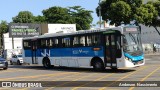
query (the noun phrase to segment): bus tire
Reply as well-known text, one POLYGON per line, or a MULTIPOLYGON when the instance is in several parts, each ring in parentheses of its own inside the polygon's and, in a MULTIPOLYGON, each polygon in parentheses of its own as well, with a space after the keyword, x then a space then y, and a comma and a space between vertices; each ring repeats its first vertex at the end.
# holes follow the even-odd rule
POLYGON ((105 69, 103 64, 102 61, 100 61, 96 60, 95 62, 94 60, 93 67, 95 71, 103 71, 105 69))
POLYGON ((43 61, 43 67, 47 69, 50 69, 52 67, 49 59, 47 58, 46 57, 43 61))

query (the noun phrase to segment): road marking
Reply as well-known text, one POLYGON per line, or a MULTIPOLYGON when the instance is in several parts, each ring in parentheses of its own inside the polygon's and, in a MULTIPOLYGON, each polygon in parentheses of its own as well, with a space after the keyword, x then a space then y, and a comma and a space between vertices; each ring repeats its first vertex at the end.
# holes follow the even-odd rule
POLYGON ((107 87, 112 85, 116 83, 118 81, 120 81, 124 79, 133 74, 137 73, 137 72, 142 70, 146 68, 148 66, 145 66, 141 68, 136 71, 126 75, 123 77, 122 77, 114 82, 110 84, 105 87, 100 88, 99 90, 105 90, 106 87, 107 89, 107 87))
MULTIPOLYGON (((73 74, 70 76, 67 76, 62 78, 54 79, 54 81, 61 80, 66 78, 71 77, 75 75, 83 74, 81 73, 75 73, 77 74, 73 74)), ((53 80, 52 79, 52 81, 53 81, 53 80)))
MULTIPOLYGON (((76 75, 81 73, 74 72, 75 74, 72 74, 71 76, 66 76, 66 77, 64 77, 65 79, 66 77, 70 77, 74 75, 76 75)), ((47 78, 49 78, 53 76, 46 77, 38 80, 42 80, 47 78)), ((24 88, 19 90, 27 90, 28 88, 24 88)), ((61 78, 60 79, 54 79, 54 80, 60 80, 61 78)), ((71 72, 70 72, 71 73, 71 72)), ((73 73, 73 72, 72 73, 73 73)), ((63 78, 62 79, 63 79, 63 78)))
POLYGON ((29 71, 27 70, 16 70, 12 69, 14 70, 9 70, 1 72, 0 73, 0 74, 5 73, 14 72, 25 71, 29 71))
POLYGON ((6 78, 0 79, 0 81, 7 80, 17 79, 28 78, 37 78, 45 76, 52 76, 63 75, 72 73, 76 73, 75 72, 71 72, 67 73, 69 72, 66 72, 62 73, 58 73, 54 74, 56 73, 48 74, 38 75, 30 76, 26 76, 18 77, 10 78, 6 78))
MULTIPOLYGON (((85 76, 83 76, 83 77, 72 80, 73 81, 77 81, 77 80, 85 78, 98 74, 99 73, 92 73, 92 74, 85 76)), ((58 86, 62 86, 66 84, 73 83, 71 82, 67 82, 60 85, 56 85, 58 86)), ((52 90, 53 88, 57 88, 55 87, 57 86, 46 89, 44 90, 52 90)))
MULTIPOLYGON (((76 87, 71 90, 75 90, 83 86, 87 85, 87 84, 90 84, 94 82, 110 76, 114 74, 109 74, 104 76, 97 79, 88 83, 85 83, 85 84, 81 85, 80 86, 76 87)), ((114 73, 115 74, 115 73, 114 73)))
MULTIPOLYGON (((143 82, 145 80, 153 74, 158 70, 160 69, 160 65, 159 67, 150 73, 139 81, 143 82)), ((132 87, 130 88, 128 89, 131 90, 132 90, 136 87, 132 87)))

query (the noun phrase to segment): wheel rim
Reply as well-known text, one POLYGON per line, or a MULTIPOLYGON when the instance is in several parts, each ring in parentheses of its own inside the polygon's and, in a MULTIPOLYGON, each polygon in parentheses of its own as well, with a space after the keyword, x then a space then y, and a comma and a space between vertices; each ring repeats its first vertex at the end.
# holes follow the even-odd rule
POLYGON ((44 67, 47 67, 45 68, 49 67, 49 62, 47 61, 44 62, 44 67))
POLYGON ((102 67, 101 63, 100 62, 96 62, 95 65, 95 69, 101 69, 102 67))

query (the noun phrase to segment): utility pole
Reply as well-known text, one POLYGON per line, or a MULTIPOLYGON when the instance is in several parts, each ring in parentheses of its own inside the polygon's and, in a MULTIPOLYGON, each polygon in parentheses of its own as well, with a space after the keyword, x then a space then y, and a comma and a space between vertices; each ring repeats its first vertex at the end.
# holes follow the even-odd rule
POLYGON ((100 23, 99 24, 101 29, 101 8, 100 4, 101 0, 99 0, 99 21, 100 23))

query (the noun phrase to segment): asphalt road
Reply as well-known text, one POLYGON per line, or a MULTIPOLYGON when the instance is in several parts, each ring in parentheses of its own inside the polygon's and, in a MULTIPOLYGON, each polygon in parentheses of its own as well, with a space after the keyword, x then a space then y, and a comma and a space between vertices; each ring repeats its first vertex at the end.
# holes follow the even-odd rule
POLYGON ((43 88, 38 86, 37 84, 38 88, 27 88, 29 87, 17 88, 14 84, 15 88, 10 88, 8 87, 4 88, 0 88, 4 90, 9 89, 28 90, 43 90, 41 89, 50 90, 54 90, 52 89, 61 90, 110 90, 160 90, 160 87, 149 87, 151 86, 145 87, 137 87, 133 85, 139 83, 142 83, 146 81, 154 81, 149 83, 149 84, 153 84, 155 85, 160 82, 156 82, 156 81, 160 81, 160 55, 148 55, 144 57, 146 58, 146 63, 144 66, 133 68, 126 69, 112 70, 108 68, 105 71, 101 72, 96 72, 89 68, 71 68, 57 67, 48 70, 43 68, 42 66, 35 66, 21 65, 23 66, 15 65, 10 65, 8 70, 0 70, 0 81, 7 82, 13 81, 12 82, 12 83, 16 81, 22 81, 23 84, 26 81, 31 81, 29 82, 38 81, 36 82, 42 81, 53 81, 53 84, 52 82, 48 82, 47 86, 48 85, 52 85, 53 86, 44 87, 42 83, 43 88), (123 84, 125 83, 128 85, 132 85, 134 86, 129 86, 127 87, 123 84), (123 81, 128 81, 126 82, 121 82, 123 81), (68 86, 73 86, 71 87, 66 87, 68 86), (101 82, 102 86, 100 84, 101 82), (133 81, 138 81, 136 82, 133 81), (54 83, 59 83, 57 84, 54 83), (76 85, 74 86, 71 85, 76 85), (118 86, 115 85, 120 85, 118 86))

